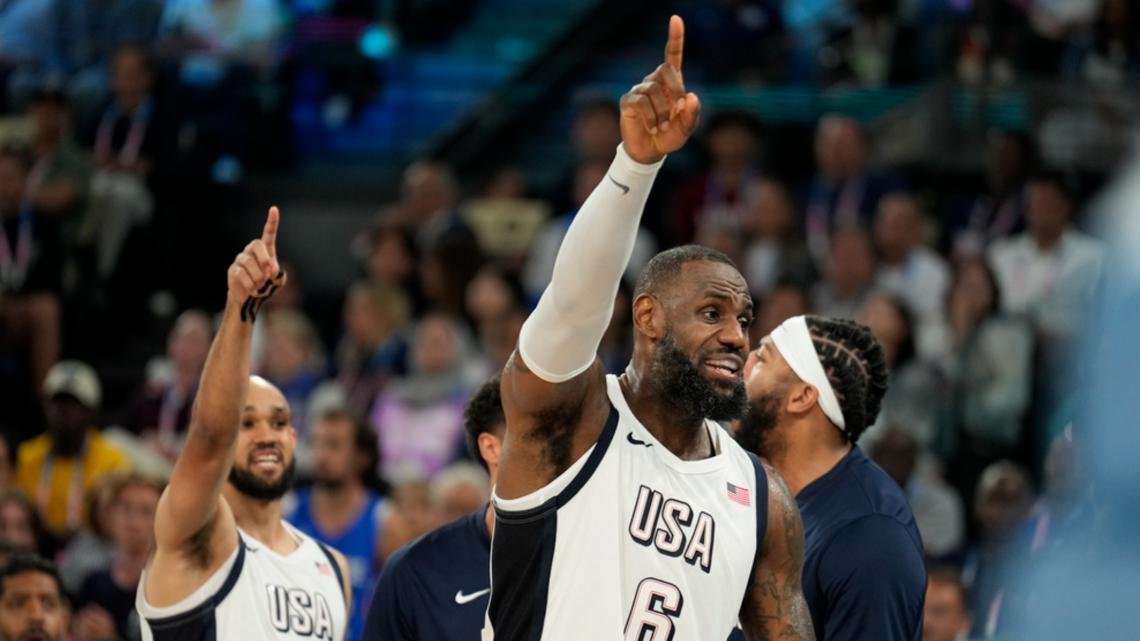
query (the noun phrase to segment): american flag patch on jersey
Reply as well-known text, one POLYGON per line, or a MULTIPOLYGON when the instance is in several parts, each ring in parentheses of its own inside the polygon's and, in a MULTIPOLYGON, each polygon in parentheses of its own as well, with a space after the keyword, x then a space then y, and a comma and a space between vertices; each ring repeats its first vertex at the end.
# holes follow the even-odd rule
POLYGON ((747 488, 735 485, 731 483, 727 483, 727 494, 729 499, 742 505, 746 506, 750 506, 750 494, 747 488))
POLYGON ((318 571, 321 575, 328 576, 332 576, 333 574, 331 569, 328 563, 318 561, 316 564, 318 571))

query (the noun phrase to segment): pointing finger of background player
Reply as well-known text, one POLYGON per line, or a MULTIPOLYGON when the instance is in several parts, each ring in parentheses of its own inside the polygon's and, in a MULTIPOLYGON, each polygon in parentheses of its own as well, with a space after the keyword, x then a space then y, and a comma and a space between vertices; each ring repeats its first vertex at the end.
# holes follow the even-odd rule
POLYGON ((680 74, 682 68, 684 41, 684 24, 682 19, 678 15, 673 15, 670 20, 669 27, 669 33, 665 51, 665 63, 671 66, 680 74))
POLYGON ((269 254, 272 258, 276 258, 276 240, 279 223, 279 210, 275 205, 269 208, 261 239, 268 250, 269 254))
POLYGON ((279 209, 275 206, 271 206, 268 212, 261 239, 268 255, 270 270, 269 278, 276 278, 280 273, 279 265, 277 261, 276 242, 280 218, 279 209))

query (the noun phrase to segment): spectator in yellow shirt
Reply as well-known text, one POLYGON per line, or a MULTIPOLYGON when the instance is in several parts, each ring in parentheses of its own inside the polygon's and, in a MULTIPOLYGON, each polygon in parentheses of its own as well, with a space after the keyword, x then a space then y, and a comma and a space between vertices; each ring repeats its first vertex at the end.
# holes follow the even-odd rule
POLYGON ((101 386, 97 374, 89 365, 75 361, 61 361, 52 367, 45 379, 43 391, 47 432, 22 444, 18 450, 17 485, 33 499, 47 528, 56 536, 65 537, 81 525, 85 495, 100 478, 109 473, 128 470, 131 466, 130 458, 103 438, 94 424, 101 401, 101 386))

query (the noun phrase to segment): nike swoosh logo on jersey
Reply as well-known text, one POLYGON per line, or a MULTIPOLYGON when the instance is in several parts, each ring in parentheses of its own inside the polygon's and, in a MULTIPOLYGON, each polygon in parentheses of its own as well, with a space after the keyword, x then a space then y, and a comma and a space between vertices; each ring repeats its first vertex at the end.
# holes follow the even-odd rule
POLYGON ((261 549, 259 548, 251 547, 251 546, 243 541, 242 543, 247 551, 255 553, 259 551, 261 549))
POLYGON ((460 605, 468 604, 469 603, 490 592, 490 587, 467 595, 463 594, 462 590, 458 591, 455 596, 455 602, 460 605))
POLYGON ((639 445, 647 447, 652 447, 653 444, 642 441, 633 437, 632 432, 627 433, 627 438, 628 442, 635 445, 639 445))
POLYGON ((630 188, 627 186, 617 181, 607 174, 607 177, 617 186, 623 191, 623 195, 628 194, 630 188))

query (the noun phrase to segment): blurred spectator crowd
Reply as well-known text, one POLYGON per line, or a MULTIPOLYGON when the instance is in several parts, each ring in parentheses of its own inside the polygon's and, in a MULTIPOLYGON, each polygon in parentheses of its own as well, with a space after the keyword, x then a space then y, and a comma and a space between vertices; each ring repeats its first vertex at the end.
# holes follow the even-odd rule
MULTIPOLYGON (((138 639, 132 597, 151 541, 155 504, 185 432, 218 312, 154 295, 189 278, 208 289, 225 285, 221 275, 180 268, 208 243, 218 201, 265 149, 261 116, 272 110, 288 29, 323 11, 376 20, 372 3, 254 0, 0 0, 0 195, 0 556, 30 550, 58 560, 73 598, 75 640, 138 639), (118 355, 153 345, 165 332, 165 352, 142 354, 148 365, 123 373, 118 355), (103 394, 109 378, 136 386, 130 399, 103 394), (176 309, 165 323, 154 312, 163 306, 176 309)), ((1045 167, 1033 132, 993 129, 967 180, 929 184, 913 171, 871 164, 874 137, 856 119, 833 113, 818 120, 804 151, 789 148, 750 113, 709 113, 684 163, 667 163, 655 187, 600 355, 610 372, 622 373, 631 354, 631 280, 657 250, 691 241, 717 248, 736 260, 757 299, 754 343, 791 315, 811 313, 852 318, 868 325, 884 347, 893 373, 879 421, 859 442, 909 495, 931 564, 926 639, 992 638, 1025 595, 1005 593, 1011 568, 1048 550, 1096 510, 1081 460, 1082 322, 1097 292, 1104 250, 1082 219, 1091 191, 1063 167, 1045 167), (810 154, 812 172, 787 171, 781 157, 810 154)), ((285 392, 299 436, 298 470, 304 483, 356 478, 375 498, 377 552, 367 577, 401 544, 486 503, 488 481, 465 448, 464 405, 474 390, 508 360, 525 317, 551 276, 556 250, 577 209, 604 175, 620 140, 616 102, 593 97, 578 102, 567 145, 574 159, 555 190, 531 188, 525 167, 505 166, 473 189, 441 162, 418 160, 405 168, 396 201, 384 205, 345 251, 358 260, 358 277, 329 301, 306 290, 307 274, 290 265, 288 286, 267 303, 255 330, 253 369, 285 392), (329 435, 346 422, 365 434, 329 435)), ((1132 0, 795 0, 724 0, 686 5, 693 61, 712 82, 897 85, 949 73, 966 82, 1004 82, 1023 72, 1123 84, 1138 71, 1140 4, 1132 0)), ((400 5, 413 16, 433 2, 400 5)))

